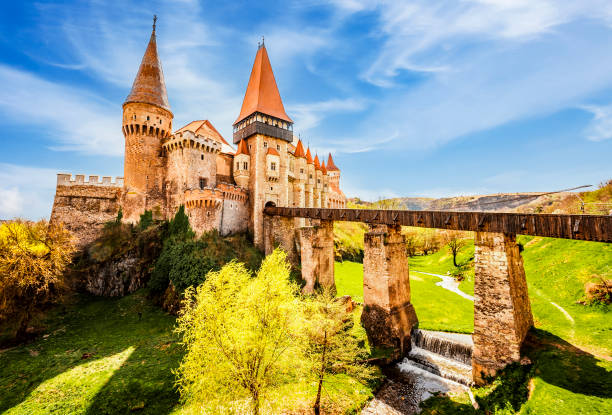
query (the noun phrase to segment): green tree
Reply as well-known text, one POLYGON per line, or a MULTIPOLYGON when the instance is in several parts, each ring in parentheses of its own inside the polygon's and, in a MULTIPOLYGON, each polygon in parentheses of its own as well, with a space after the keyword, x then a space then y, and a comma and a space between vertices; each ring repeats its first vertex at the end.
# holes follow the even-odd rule
POLYGON ((140 215, 139 228, 141 231, 146 229, 153 224, 153 216, 152 211, 148 210, 145 210, 143 214, 140 215))
POLYGON ((325 383, 331 375, 343 373, 362 381, 366 381, 372 378, 375 372, 373 368, 364 362, 367 357, 365 350, 360 346, 359 341, 352 333, 354 322, 351 309, 346 302, 339 298, 335 298, 332 292, 325 290, 313 298, 305 301, 304 306, 304 312, 305 318, 304 331, 306 338, 304 343, 308 374, 317 381, 317 392, 313 406, 315 415, 320 415, 322 393, 325 383))
POLYGON ((33 315, 41 305, 51 301, 63 284, 63 274, 71 258, 73 251, 70 233, 60 225, 49 224, 47 221, 29 222, 17 220, 0 226, 0 323, 15 327, 15 338, 22 341, 33 315))
POLYGON ((296 372, 296 361, 300 362, 298 342, 300 315, 298 292, 297 287, 290 282, 286 253, 276 250, 263 261, 255 277, 241 264, 232 261, 217 272, 211 272, 204 283, 196 289, 188 288, 185 293, 184 306, 178 321, 178 331, 182 333, 187 352, 177 372, 179 389, 184 400, 188 402, 207 403, 215 413, 232 410, 244 413, 238 406, 248 404, 250 413, 257 415, 271 390, 285 377, 296 372))
POLYGON ((453 264, 455 267, 459 267, 457 260, 457 256, 462 248, 465 246, 467 242, 461 234, 455 232, 451 232, 448 237, 447 245, 449 250, 453 257, 453 264))
POLYGON ((195 234, 190 225, 188 216, 186 215, 185 210, 183 205, 181 205, 178 210, 173 219, 169 222, 168 231, 170 237, 174 237, 183 240, 192 239, 195 235, 195 234))

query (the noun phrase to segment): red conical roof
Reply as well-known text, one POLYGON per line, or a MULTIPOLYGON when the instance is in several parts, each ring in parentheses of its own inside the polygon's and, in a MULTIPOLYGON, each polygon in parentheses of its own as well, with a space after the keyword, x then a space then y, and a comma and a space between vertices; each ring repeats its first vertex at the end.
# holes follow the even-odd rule
POLYGON ((327 170, 324 162, 322 162, 321 165, 321 169, 323 174, 325 175, 327 174, 327 170))
POLYGON ((320 170, 321 168, 320 163, 318 157, 318 155, 315 155, 314 161, 314 165, 316 170, 320 170))
POLYGON ((330 171, 339 171, 339 169, 334 163, 331 153, 329 153, 327 164, 327 170, 330 171))
POLYGON ((124 105, 128 103, 141 103, 150 104, 171 111, 168 99, 161 62, 158 55, 156 43, 155 25, 154 27, 149 42, 134 82, 130 93, 126 99, 124 105))
POLYGON ((298 140, 298 141, 294 155, 295 157, 299 157, 306 158, 306 155, 305 155, 303 146, 301 140, 298 140))
POLYGON ((309 147, 307 149, 306 155, 306 159, 308 164, 313 164, 313 161, 311 153, 309 147))
POLYGON ((282 101, 275 79, 265 46, 261 45, 258 50, 255 59, 240 113, 234 124, 239 122, 254 113, 258 112, 287 121, 291 123, 293 122, 286 113, 282 101))
POLYGON ((245 140, 244 139, 239 142, 238 147, 236 153, 236 155, 242 154, 249 155, 248 147, 245 140))

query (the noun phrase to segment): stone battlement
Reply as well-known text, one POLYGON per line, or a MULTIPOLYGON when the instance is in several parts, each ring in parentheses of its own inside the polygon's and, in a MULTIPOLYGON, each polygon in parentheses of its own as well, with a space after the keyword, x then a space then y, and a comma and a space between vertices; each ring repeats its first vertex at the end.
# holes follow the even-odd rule
POLYGON ((101 182, 98 175, 90 175, 86 181, 86 175, 80 175, 78 174, 73 177, 71 174, 63 173, 57 173, 57 186, 89 186, 112 187, 124 187, 124 181, 123 177, 116 177, 114 182, 112 176, 103 176, 101 182))
POLYGON ((199 134, 195 134, 188 130, 186 130, 175 134, 168 140, 162 144, 163 149, 168 152, 181 148, 191 148, 212 153, 219 153, 221 150, 221 144, 217 141, 211 138, 199 134))

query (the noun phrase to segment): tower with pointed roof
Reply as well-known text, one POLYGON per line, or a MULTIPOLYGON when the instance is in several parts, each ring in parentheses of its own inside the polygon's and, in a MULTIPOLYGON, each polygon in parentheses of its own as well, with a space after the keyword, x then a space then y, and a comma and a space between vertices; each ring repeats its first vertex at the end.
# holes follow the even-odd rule
POLYGON ((123 122, 122 128, 125 139, 124 180, 125 192, 123 209, 126 220, 136 222, 145 209, 153 211, 154 215, 159 218, 164 217, 164 196, 163 192, 164 172, 164 160, 162 156, 162 140, 171 134, 173 117, 168 100, 162 68, 157 49, 155 19, 152 33, 131 90, 123 105, 123 122))
POLYGON ((293 189, 294 174, 291 168, 293 140, 293 121, 285 111, 265 45, 261 43, 258 48, 239 115, 233 125, 233 141, 249 151, 250 159, 250 166, 248 174, 249 199, 251 214, 249 225, 256 245, 263 247, 263 210, 266 205, 289 206, 294 204, 295 193, 293 189))

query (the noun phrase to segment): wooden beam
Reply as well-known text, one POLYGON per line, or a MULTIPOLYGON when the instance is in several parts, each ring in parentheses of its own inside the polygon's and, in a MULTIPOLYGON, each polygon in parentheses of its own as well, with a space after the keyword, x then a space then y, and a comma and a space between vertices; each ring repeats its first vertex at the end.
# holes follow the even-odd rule
POLYGON ((331 220, 361 222, 371 224, 403 225, 408 226, 467 231, 494 232, 604 242, 612 242, 612 216, 592 215, 544 214, 499 213, 491 212, 467 212, 384 210, 352 209, 265 207, 265 214, 289 217, 299 217, 316 219, 325 218, 331 220))

